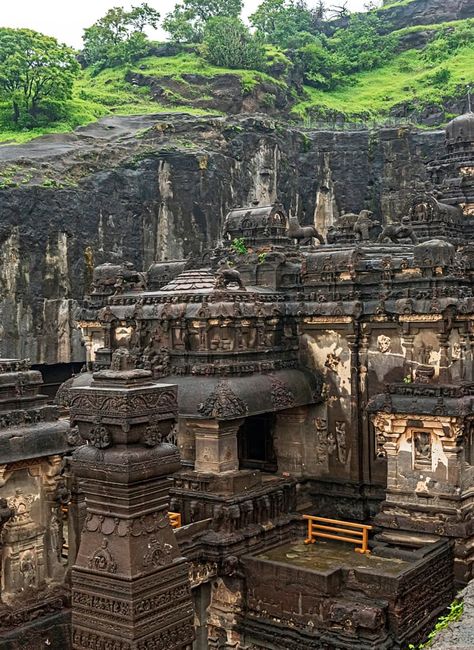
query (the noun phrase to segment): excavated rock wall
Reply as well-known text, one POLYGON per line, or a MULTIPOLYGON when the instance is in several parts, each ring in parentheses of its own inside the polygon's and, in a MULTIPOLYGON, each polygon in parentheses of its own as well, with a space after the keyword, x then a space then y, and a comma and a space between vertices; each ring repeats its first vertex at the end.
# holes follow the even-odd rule
POLYGON ((231 206, 280 200, 305 223, 315 223, 323 233, 341 211, 373 210, 376 217, 387 222, 401 216, 410 191, 425 178, 424 164, 443 147, 443 133, 411 130, 404 128, 376 131, 304 131, 285 126, 266 117, 214 118, 161 115, 141 117, 106 118, 73 134, 46 136, 26 145, 0 147, 0 324, 0 354, 4 357, 30 357, 33 363, 50 364, 82 361, 84 353, 75 323, 78 302, 89 285, 93 266, 105 261, 131 260, 138 268, 147 268, 153 260, 173 259, 202 252, 216 243, 225 214, 231 206))

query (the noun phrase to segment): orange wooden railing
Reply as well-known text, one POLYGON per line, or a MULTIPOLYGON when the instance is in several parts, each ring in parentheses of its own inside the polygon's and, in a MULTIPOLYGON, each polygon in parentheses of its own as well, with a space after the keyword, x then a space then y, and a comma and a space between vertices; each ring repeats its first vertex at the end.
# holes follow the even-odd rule
POLYGON ((168 513, 168 514, 170 521, 171 526, 173 529, 181 527, 182 523, 181 522, 181 513, 169 512, 168 513))
POLYGON ((317 537, 360 544, 361 546, 354 549, 357 553, 369 554, 368 543, 368 531, 372 529, 372 526, 308 515, 302 515, 308 522, 308 532, 304 544, 315 543, 317 537))

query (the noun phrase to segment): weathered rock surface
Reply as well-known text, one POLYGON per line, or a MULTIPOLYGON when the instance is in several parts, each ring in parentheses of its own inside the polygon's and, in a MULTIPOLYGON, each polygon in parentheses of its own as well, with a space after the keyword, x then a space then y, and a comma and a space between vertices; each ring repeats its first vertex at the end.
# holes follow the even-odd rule
POLYGON ((448 628, 440 632, 430 646, 431 650, 471 650, 474 646, 474 581, 471 581, 461 594, 464 604, 464 611, 459 621, 451 624, 448 628))
POLYGON ((399 2, 391 5, 388 2, 386 7, 378 13, 386 20, 390 31, 416 25, 426 25, 470 18, 474 17, 474 3, 470 0, 413 0, 412 2, 404 3, 399 2))
POLYGON ((289 108, 294 104, 294 99, 291 95, 289 87, 280 85, 268 79, 260 81, 250 88, 246 88, 239 75, 229 73, 212 76, 197 74, 184 74, 178 79, 168 76, 152 76, 140 73, 131 73, 126 76, 126 80, 132 84, 149 88, 152 98, 161 104, 168 105, 187 105, 197 108, 221 112, 232 115, 242 113, 262 112, 266 114, 283 116, 288 113, 289 108))
POLYGON ((29 357, 35 363, 66 363, 83 360, 83 350, 75 324, 76 307, 89 283, 93 266, 105 261, 131 260, 138 268, 147 268, 153 260, 173 259, 202 252, 216 242, 224 216, 231 206, 250 204, 254 199, 266 204, 279 198, 288 210, 298 213, 301 223, 315 223, 323 233, 342 211, 358 211, 366 207, 385 222, 401 216, 409 191, 425 177, 424 163, 433 158, 443 142, 443 133, 397 128, 374 131, 303 131, 261 116, 225 118, 159 114, 155 115, 106 118, 71 134, 46 136, 28 144, 0 147, 1 260, 0 265, 0 354, 5 357, 29 357))

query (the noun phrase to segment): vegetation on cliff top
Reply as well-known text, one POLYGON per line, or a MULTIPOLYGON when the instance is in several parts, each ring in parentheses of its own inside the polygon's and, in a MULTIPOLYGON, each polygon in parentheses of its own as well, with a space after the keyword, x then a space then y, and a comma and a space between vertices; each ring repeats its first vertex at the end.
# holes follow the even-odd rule
MULTIPOLYGON (((8 78, 8 60, 0 55, 0 122, 0 141, 25 141, 41 133, 67 131, 109 114, 130 114, 178 111, 192 113, 217 112, 222 92, 235 92, 235 84, 223 89, 221 80, 235 78, 244 99, 250 97, 257 109, 297 122, 383 120, 392 115, 411 115, 429 105, 434 112, 449 98, 462 96, 474 79, 474 19, 390 30, 381 18, 381 9, 394 6, 392 1, 380 9, 344 18, 345 27, 328 30, 322 1, 312 8, 303 0, 265 0, 251 17, 252 31, 240 21, 241 0, 182 0, 164 22, 173 42, 166 44, 149 43, 144 35, 145 25, 157 25, 159 14, 144 3, 128 12, 117 7, 85 31, 83 53, 78 57, 83 67, 74 82, 72 67, 67 92, 56 98, 43 98, 32 111, 26 110, 23 117, 15 121, 12 111, 12 96, 6 95, 5 82, 8 78), (421 47, 416 41, 416 32, 424 32, 421 47)), ((0 30, 0 38, 22 30, 0 30)))

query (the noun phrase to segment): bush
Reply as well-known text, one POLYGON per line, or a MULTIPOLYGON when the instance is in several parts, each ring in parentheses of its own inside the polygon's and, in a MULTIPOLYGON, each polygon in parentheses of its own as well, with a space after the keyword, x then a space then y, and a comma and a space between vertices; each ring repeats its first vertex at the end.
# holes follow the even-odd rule
POLYGON ((302 67, 304 81, 307 85, 323 89, 331 89, 342 83, 345 79, 346 62, 338 54, 331 51, 322 42, 312 42, 297 50, 294 54, 295 57, 302 67))
POLYGON ((441 68, 429 76, 426 77, 426 81, 431 85, 439 86, 443 87, 448 83, 451 77, 451 71, 446 68, 441 68))
POLYGON ((265 66, 265 54, 263 45, 258 37, 252 35, 240 19, 229 17, 217 17, 209 19, 204 29, 203 48, 203 55, 211 64, 222 67, 236 69, 255 69, 262 70, 265 66))

